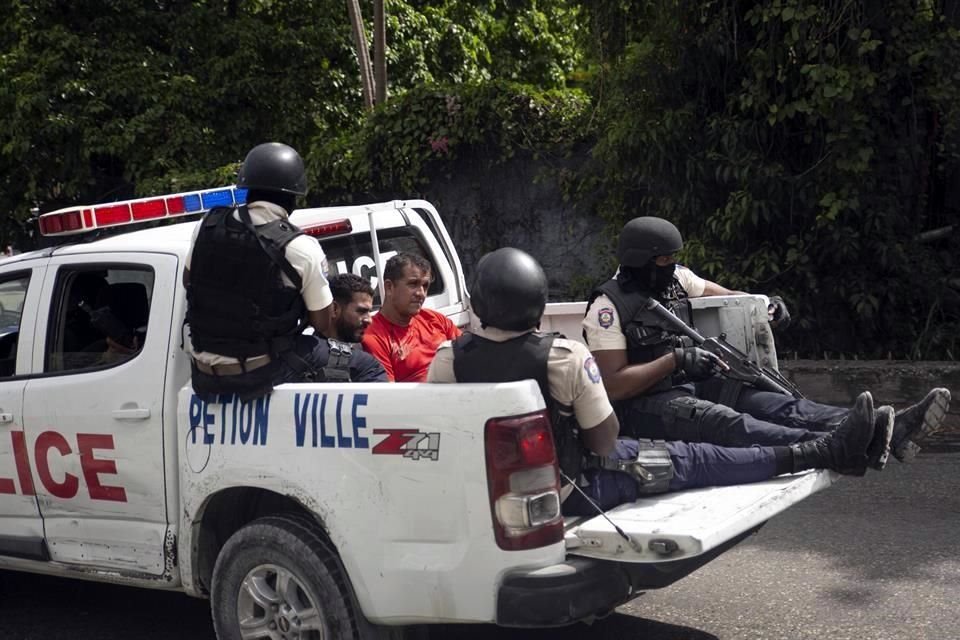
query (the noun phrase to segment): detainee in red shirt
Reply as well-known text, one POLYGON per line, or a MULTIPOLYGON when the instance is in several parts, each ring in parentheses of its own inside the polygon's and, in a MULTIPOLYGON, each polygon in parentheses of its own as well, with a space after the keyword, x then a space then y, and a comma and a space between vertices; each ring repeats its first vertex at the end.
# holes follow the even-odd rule
POLYGON ((398 382, 425 382, 428 369, 440 344, 461 335, 461 331, 443 314, 423 307, 433 276, 432 267, 429 261, 416 254, 402 253, 388 259, 383 271, 384 285, 384 302, 363 337, 363 348, 381 362, 390 380, 398 382))

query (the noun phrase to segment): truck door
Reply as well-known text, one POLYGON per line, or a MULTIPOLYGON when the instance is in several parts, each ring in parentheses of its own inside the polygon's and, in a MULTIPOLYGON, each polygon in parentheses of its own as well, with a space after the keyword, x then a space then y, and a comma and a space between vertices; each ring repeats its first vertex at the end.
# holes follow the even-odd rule
POLYGON ((43 536, 43 528, 30 470, 23 428, 23 395, 31 364, 34 312, 39 300, 44 270, 43 266, 25 267, 21 265, 13 265, 0 274, 0 555, 42 560, 47 559, 43 536))
POLYGON ((178 259, 171 255, 114 253, 93 264, 89 255, 53 257, 47 271, 38 329, 44 335, 43 348, 34 354, 34 369, 43 372, 27 382, 24 397, 24 423, 34 462, 34 479, 51 560, 156 575, 164 574, 167 515, 164 464, 164 390, 178 259))

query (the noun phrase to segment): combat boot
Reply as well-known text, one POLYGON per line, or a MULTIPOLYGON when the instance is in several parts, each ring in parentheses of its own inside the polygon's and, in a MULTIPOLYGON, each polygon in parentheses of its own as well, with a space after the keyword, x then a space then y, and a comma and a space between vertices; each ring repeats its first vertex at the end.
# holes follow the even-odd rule
POLYGON ((858 396, 853 408, 835 430, 825 434, 816 439, 797 443, 790 445, 793 458, 793 473, 811 469, 828 469, 847 474, 859 474, 861 467, 864 471, 869 462, 867 450, 874 437, 876 417, 871 392, 865 391, 858 396))
POLYGON ((910 462, 920 450, 925 439, 939 431, 943 421, 948 411, 951 397, 949 390, 945 388, 935 388, 929 392, 923 400, 916 404, 896 413, 891 448, 893 454, 900 462, 910 462))

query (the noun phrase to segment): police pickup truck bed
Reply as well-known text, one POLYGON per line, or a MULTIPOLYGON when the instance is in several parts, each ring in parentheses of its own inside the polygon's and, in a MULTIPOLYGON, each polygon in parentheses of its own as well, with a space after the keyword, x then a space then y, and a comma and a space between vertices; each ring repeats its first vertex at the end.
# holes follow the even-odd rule
MULTIPOLYGON (((0 568, 174 590, 211 599, 218 637, 386 637, 402 625, 447 622, 489 622, 512 626, 556 626, 606 613, 646 589, 663 587, 695 570, 760 526, 765 520, 832 482, 829 473, 809 473, 752 485, 692 491, 644 499, 597 517, 564 522, 558 513, 556 460, 542 399, 533 380, 504 384, 287 384, 253 403, 224 397, 205 403, 191 392, 183 326, 185 298, 180 279, 194 223, 186 222, 90 240, 102 228, 177 216, 244 196, 230 188, 63 210, 41 216, 41 230, 67 242, 0 262, 0 568), (116 350, 84 308, 109 309, 139 337, 132 348, 116 350)), ((398 201, 367 206, 297 211, 291 219, 323 243, 332 272, 352 271, 376 280, 377 268, 394 251, 419 251, 436 266, 428 303, 464 326, 470 322, 462 266, 438 214, 427 201, 398 201)))

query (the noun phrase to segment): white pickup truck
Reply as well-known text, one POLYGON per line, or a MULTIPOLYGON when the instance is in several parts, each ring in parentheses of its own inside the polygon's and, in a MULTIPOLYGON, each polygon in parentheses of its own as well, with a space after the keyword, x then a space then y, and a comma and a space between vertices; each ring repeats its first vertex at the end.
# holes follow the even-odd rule
MULTIPOLYGON (((555 457, 541 397, 533 380, 504 384, 285 384, 258 401, 205 403, 192 394, 183 325, 185 302, 181 279, 194 221, 108 235, 106 229, 195 213, 245 197, 243 191, 227 188, 118 203, 69 208, 40 216, 41 231, 61 244, 0 261, 0 568, 172 590, 210 599, 219 638, 359 638, 397 636, 404 625, 459 622, 523 626, 562 625, 603 615, 646 590, 665 587, 700 567, 760 527, 767 519, 832 482, 832 474, 813 472, 750 485, 692 491, 641 499, 594 518, 564 521, 558 511, 555 457), (135 349, 111 349, 89 310, 107 307, 136 334, 135 349)), ((427 302, 465 327, 470 322, 464 276, 456 251, 437 211, 426 201, 396 201, 372 205, 295 211, 291 219, 322 243, 334 273, 348 270, 376 279, 377 266, 396 251, 419 252, 433 262, 437 277, 427 302)), ((743 327, 741 348, 753 349, 764 325, 743 298, 710 301, 700 316, 743 327)), ((578 337, 583 305, 552 305, 543 323, 578 337)), ((761 341, 756 358, 776 358, 771 342, 761 341)))

